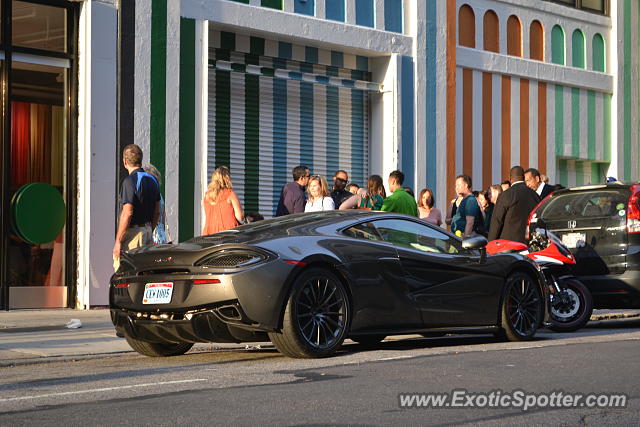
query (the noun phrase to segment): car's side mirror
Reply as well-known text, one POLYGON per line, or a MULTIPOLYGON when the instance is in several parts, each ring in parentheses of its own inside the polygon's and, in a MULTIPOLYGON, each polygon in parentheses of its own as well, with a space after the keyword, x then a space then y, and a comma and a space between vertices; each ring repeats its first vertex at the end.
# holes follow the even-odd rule
POLYGON ((465 249, 479 249, 484 248, 487 244, 488 243, 487 239, 483 236, 473 236, 475 237, 470 237, 463 240, 462 243, 462 247, 465 249))
POLYGON ((482 236, 475 236, 467 238, 462 241, 462 247, 465 249, 479 250, 480 254, 479 263, 482 264, 486 261, 486 246, 488 242, 486 238, 482 236))

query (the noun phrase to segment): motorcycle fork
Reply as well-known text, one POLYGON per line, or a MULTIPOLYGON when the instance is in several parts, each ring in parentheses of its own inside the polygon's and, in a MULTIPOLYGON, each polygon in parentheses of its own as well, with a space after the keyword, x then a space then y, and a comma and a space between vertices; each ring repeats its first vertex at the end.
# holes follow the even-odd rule
POLYGON ((558 280, 556 279, 555 275, 548 271, 545 275, 547 279, 548 286, 550 294, 553 295, 560 293, 562 289, 560 284, 558 280))

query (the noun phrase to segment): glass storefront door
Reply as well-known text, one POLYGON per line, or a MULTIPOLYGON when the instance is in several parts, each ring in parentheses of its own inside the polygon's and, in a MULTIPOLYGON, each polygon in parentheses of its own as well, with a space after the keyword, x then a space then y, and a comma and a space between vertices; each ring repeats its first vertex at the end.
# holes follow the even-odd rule
POLYGON ((52 216, 66 218, 66 156, 67 152, 66 123, 66 69, 52 66, 14 62, 12 66, 10 183, 11 205, 11 228, 9 238, 8 284, 10 288, 9 308, 62 307, 67 305, 67 293, 65 278, 65 230, 60 221, 51 221, 52 216), (54 198, 50 206, 49 198, 54 198), (41 210, 36 213, 29 210, 41 210))
POLYGON ((73 216, 72 211, 74 178, 72 133, 75 92, 72 84, 75 42, 75 32, 76 8, 72 3, 52 1, 4 1, 2 5, 3 40, 12 41, 3 44, 4 71, 2 75, 3 93, 3 124, 6 130, 3 134, 2 179, 2 249, 0 264, 2 268, 2 309, 68 307, 73 296, 73 253, 72 242, 73 216))

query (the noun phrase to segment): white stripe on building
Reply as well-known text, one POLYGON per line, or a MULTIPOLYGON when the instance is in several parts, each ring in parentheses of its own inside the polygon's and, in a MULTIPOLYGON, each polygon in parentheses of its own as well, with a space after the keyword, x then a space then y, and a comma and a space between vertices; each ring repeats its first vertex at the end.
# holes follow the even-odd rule
POLYGON ((540 169, 538 154, 538 149, 539 145, 538 140, 538 129, 539 125, 538 106, 538 82, 534 80, 530 80, 529 85, 529 101, 530 99, 529 107, 529 167, 533 167, 540 169))
MULTIPOLYGON (((472 135, 472 180, 474 188, 479 190, 483 188, 484 184, 482 181, 482 173, 485 166, 483 162, 483 109, 482 105, 483 101, 483 91, 482 72, 474 70, 472 79, 473 83, 473 88, 472 135)), ((468 174, 471 171, 464 171, 468 174)))
POLYGON ((138 0, 135 6, 135 23, 136 27, 135 50, 135 60, 134 64, 135 70, 134 88, 135 92, 134 101, 134 140, 130 143, 135 143, 140 146, 145 156, 143 161, 148 161, 150 153, 150 104, 151 82, 151 0, 138 0))
POLYGON ((511 167, 516 165, 520 165, 520 121, 520 78, 512 77, 511 80, 511 99, 510 110, 511 114, 510 121, 511 125, 510 156, 510 161, 509 166, 511 167))
POLYGON ((492 158, 492 184, 496 184, 502 182, 505 178, 502 177, 501 165, 502 153, 501 147, 502 141, 502 103, 501 99, 502 93, 502 76, 498 74, 493 74, 492 77, 492 158))

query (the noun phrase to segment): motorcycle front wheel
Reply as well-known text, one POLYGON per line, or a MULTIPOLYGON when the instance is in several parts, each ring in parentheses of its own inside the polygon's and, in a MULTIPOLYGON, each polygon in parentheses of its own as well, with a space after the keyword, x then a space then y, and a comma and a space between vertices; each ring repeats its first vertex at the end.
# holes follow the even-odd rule
POLYGON ((562 287, 561 292, 551 296, 551 305, 550 316, 551 324, 548 329, 558 332, 573 332, 584 327, 589 320, 593 310, 593 300, 590 292, 583 283, 574 278, 562 279, 562 287))

